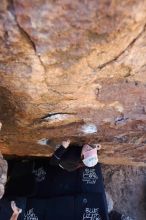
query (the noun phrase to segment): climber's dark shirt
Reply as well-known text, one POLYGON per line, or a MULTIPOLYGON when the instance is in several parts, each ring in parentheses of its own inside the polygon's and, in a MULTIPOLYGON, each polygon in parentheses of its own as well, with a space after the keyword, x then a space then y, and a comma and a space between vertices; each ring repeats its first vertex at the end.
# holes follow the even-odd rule
POLYGON ((62 146, 59 147, 55 152, 50 160, 50 165, 54 166, 58 166, 58 165, 64 169, 68 171, 73 171, 77 169, 81 166, 83 165, 81 158, 81 152, 82 148, 78 146, 74 145, 71 145, 66 149, 62 146))
MULTIPOLYGON (((30 169, 35 181, 34 188, 31 184, 31 188, 33 192, 33 194, 27 195, 30 190, 29 188, 26 197, 21 197, 17 195, 17 186, 15 186, 15 195, 12 195, 12 190, 10 195, 5 196, 0 202, 0 219, 5 220, 9 220, 12 213, 10 206, 10 201, 15 200, 18 207, 23 208, 23 212, 18 219, 19 220, 23 219, 46 220, 52 219, 55 220, 85 220, 91 219, 96 220, 100 219, 104 220, 108 220, 107 206, 106 201, 103 182, 102 177, 101 169, 99 164, 92 168, 83 167, 72 172, 69 172, 59 167, 49 166, 48 159, 43 160, 35 160, 30 163, 30 168, 29 170, 26 162, 27 171, 23 174, 30 173, 30 169)), ((23 179, 22 190, 25 189, 25 183, 26 179, 23 179)), ((14 168, 18 171, 17 167, 15 165, 14 168)), ((12 173, 16 175, 14 170, 12 173)), ((7 189, 10 187, 8 183, 7 189)), ((20 188, 19 191, 20 194, 20 188)))

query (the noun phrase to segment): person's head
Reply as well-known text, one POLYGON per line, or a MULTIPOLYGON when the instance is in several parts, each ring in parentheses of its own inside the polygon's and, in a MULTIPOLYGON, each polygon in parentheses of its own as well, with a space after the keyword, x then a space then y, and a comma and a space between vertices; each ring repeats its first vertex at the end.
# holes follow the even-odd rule
POLYGON ((86 144, 84 144, 82 149, 81 156, 83 164, 88 167, 93 167, 98 163, 98 159, 97 150, 98 150, 102 147, 99 145, 91 145, 93 146, 86 144))

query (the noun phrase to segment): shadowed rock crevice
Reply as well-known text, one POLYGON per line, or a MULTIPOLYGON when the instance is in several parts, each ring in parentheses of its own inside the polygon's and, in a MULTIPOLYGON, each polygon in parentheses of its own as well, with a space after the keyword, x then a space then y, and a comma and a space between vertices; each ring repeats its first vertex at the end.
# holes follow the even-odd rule
POLYGON ((2 123, 5 122, 4 125, 7 121, 8 126, 12 126, 12 124, 14 125, 15 123, 17 110, 19 109, 19 104, 20 106, 19 100, 16 101, 16 97, 14 97, 14 94, 10 93, 12 92, 3 87, 0 87, 0 104, 1 102, 0 109, 0 120, 2 123))
POLYGON ((145 220, 146 212, 146 198, 145 194, 146 190, 146 180, 145 176, 146 174, 146 170, 145 168, 141 168, 128 166, 103 166, 102 169, 104 178, 104 182, 106 187, 106 191, 110 194, 113 200, 114 204, 114 210, 124 214, 133 220, 145 220))

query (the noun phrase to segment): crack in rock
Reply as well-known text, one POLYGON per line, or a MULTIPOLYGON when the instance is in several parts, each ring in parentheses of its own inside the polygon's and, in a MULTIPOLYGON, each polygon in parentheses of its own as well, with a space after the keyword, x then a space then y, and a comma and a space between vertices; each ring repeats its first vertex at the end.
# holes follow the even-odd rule
POLYGON ((82 120, 81 118, 77 116, 77 113, 65 113, 59 112, 61 113, 57 112, 59 113, 52 113, 51 115, 51 113, 39 119, 36 119, 31 125, 30 123, 30 127, 31 127, 35 128, 33 127, 39 128, 43 127, 46 128, 53 127, 57 127, 65 125, 68 125, 74 123, 81 123, 83 122, 83 118, 82 120))
MULTIPOLYGON (((119 57, 125 53, 128 49, 132 47, 134 43, 138 40, 145 31, 146 29, 146 25, 145 23, 142 29, 138 35, 132 40, 126 48, 122 51, 114 58, 98 66, 96 69, 102 70, 102 69, 110 64, 115 61, 118 60, 119 57)), ((93 68, 91 68, 95 70, 94 71, 96 70, 93 68)))
POLYGON ((13 0, 8 0, 8 11, 14 16, 16 24, 20 32, 25 38, 31 46, 33 49, 35 53, 35 54, 39 60, 42 67, 43 67, 44 71, 45 74, 46 72, 46 68, 42 60, 40 55, 37 52, 36 46, 30 35, 28 33, 19 22, 17 18, 17 14, 15 9, 15 5, 13 0))
POLYGON ((52 113, 51 115, 51 113, 47 115, 41 118, 41 119, 45 121, 56 120, 54 121, 58 120, 62 120, 66 119, 71 115, 76 115, 76 113, 52 113))

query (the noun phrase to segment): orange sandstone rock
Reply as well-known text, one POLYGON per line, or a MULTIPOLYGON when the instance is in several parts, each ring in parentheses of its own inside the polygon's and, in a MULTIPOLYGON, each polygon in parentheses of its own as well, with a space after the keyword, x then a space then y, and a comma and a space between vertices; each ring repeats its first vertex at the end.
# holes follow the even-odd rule
POLYGON ((81 143, 86 142, 100 142, 103 148, 100 154, 101 162, 115 164, 131 164, 145 166, 146 162, 145 156, 146 148, 146 51, 145 43, 146 35, 146 0, 137 1, 133 0, 116 1, 108 0, 94 0, 88 1, 72 0, 54 1, 48 0, 44 1, 14 0, 2 0, 0 7, 0 101, 0 119, 3 125, 0 135, 0 150, 7 155, 23 155, 48 156, 53 152, 53 147, 45 145, 40 140, 44 139, 53 140, 56 144, 66 138, 71 138, 72 141, 81 143))

